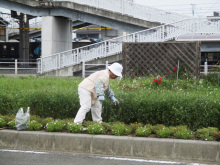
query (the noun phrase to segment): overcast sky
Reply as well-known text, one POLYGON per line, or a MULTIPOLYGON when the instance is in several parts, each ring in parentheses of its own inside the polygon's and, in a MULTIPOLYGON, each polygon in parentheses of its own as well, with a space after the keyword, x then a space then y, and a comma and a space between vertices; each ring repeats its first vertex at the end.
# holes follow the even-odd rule
MULTIPOLYGON (((201 17, 212 16, 214 11, 220 12, 220 0, 132 0, 136 3, 137 3, 149 6, 160 9, 178 13, 191 16, 193 15, 193 10, 194 12, 194 16, 197 17, 201 17)), ((2 8, 0 8, 0 12, 5 12, 9 11, 2 8)))
POLYGON ((213 11, 217 11, 220 12, 220 0, 134 0, 135 3, 143 4, 149 6, 156 8, 179 13, 186 15, 192 16, 193 15, 192 12, 194 7, 194 16, 197 17, 213 16, 213 11))

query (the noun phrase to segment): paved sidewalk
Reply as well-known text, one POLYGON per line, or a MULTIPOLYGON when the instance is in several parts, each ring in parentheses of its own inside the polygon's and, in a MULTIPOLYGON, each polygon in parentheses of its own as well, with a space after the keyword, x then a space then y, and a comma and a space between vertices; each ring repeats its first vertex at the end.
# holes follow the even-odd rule
POLYGON ((64 152, 77 153, 98 155, 109 156, 114 156, 136 158, 160 160, 180 161, 191 162, 196 162, 209 163, 220 164, 220 142, 201 141, 195 140, 185 140, 173 139, 153 138, 139 137, 117 136, 96 135, 84 134, 62 133, 56 132, 56 133, 36 131, 27 131, 5 130, 0 130, 0 148, 15 149, 33 151, 51 151, 64 152))

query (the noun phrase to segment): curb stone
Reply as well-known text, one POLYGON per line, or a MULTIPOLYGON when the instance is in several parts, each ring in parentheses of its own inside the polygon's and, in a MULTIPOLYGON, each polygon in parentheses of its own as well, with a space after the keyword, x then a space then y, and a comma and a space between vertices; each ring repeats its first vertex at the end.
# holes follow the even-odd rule
POLYGON ((28 131, 4 130, 0 130, 0 148, 27 150, 51 151, 66 152, 77 153, 92 154, 96 154, 106 156, 111 156, 136 157, 146 159, 155 159, 177 161, 183 161, 215 163, 220 164, 220 142, 201 141, 195 140, 166 139, 160 138, 152 138, 119 136, 99 135, 84 134, 62 133, 58 132, 54 133, 50 132, 28 131))

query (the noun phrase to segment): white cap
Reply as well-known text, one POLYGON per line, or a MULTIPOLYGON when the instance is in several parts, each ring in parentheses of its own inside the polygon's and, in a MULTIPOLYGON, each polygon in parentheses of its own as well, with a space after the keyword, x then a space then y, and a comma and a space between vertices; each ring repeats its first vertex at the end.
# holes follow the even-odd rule
POLYGON ((108 66, 108 68, 111 72, 117 76, 122 78, 122 72, 123 68, 121 64, 117 63, 113 63, 112 65, 108 66))

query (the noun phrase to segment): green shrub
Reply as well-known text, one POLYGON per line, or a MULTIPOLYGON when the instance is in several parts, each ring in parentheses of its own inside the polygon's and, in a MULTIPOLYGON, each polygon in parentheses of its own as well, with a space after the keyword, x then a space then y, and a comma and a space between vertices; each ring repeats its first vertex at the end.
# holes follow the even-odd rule
POLYGON ((206 129, 208 129, 210 136, 215 136, 213 135, 219 131, 219 129, 214 127, 209 127, 206 129))
POLYGON ((213 136, 217 139, 215 140, 220 141, 220 131, 216 132, 213 136))
POLYGON ((157 130, 158 131, 165 128, 166 127, 162 124, 157 124, 152 127, 152 132, 156 134, 157 134, 157 130))
POLYGON ((113 134, 119 136, 123 135, 124 134, 130 134, 128 133, 132 130, 130 129, 129 128, 129 127, 125 125, 126 124, 119 122, 117 122, 113 124, 111 128, 112 135, 113 134))
MULTIPOLYGON (((104 122, 112 122, 119 121, 128 124, 137 122, 138 123, 151 123, 152 125, 161 124, 168 126, 187 125, 190 129, 194 131, 200 128, 216 127, 216 128, 220 129, 220 106, 219 87, 214 83, 199 83, 193 79, 179 79, 178 82, 162 77, 163 82, 156 86, 152 84, 155 77, 150 77, 136 78, 134 75, 134 78, 125 78, 121 80, 114 80, 109 83, 121 105, 115 106, 110 99, 106 99, 103 103, 103 111, 102 116, 104 122)), ((78 84, 83 80, 79 78, 45 78, 41 77, 35 78, 31 77, 23 78, 17 78, 1 77, 0 80, 2 87, 0 94, 0 111, 2 115, 7 115, 15 114, 20 107, 31 107, 31 115, 37 115, 43 118, 50 117, 62 119, 67 118, 74 118, 80 106, 77 90, 78 84)), ((91 119, 91 113, 87 113, 86 120, 91 119)), ((46 123, 42 123, 45 127, 46 123)))
POLYGON ((172 137, 177 130, 177 128, 173 126, 171 126, 169 127, 170 133, 170 134, 172 137))
POLYGON ((102 134, 106 132, 105 128, 100 124, 99 123, 95 123, 91 125, 90 125, 87 130, 90 134, 102 134))
POLYGON ((47 123, 45 129, 50 132, 54 132, 57 131, 57 132, 62 130, 64 126, 64 124, 63 124, 57 120, 47 123))
POLYGON ((6 122, 6 123, 10 122, 10 121, 15 119, 15 115, 4 115, 6 116, 1 116, 1 118, 3 118, 6 122))
POLYGON ((38 122, 34 120, 30 121, 27 125, 28 127, 26 128, 30 131, 36 130, 40 130, 42 127, 41 123, 38 122))
POLYGON ((33 121, 34 120, 38 122, 38 123, 42 123, 42 119, 43 120, 40 116, 34 115, 30 115, 30 121, 33 121))
POLYGON ((110 131, 111 129, 111 125, 109 123, 103 122, 101 124, 104 128, 106 131, 110 131))
POLYGON ((138 122, 135 123, 131 123, 130 125, 131 129, 131 133, 135 133, 135 131, 139 128, 143 126, 143 124, 141 123, 136 123, 138 122))
POLYGON ((98 122, 92 121, 86 120, 88 121, 84 120, 82 124, 83 126, 88 128, 89 126, 94 124, 98 122))
POLYGON ((179 130, 174 133, 174 137, 175 137, 179 139, 190 139, 194 136, 193 135, 192 131, 191 131, 187 129, 183 130, 179 130))
POLYGON ((210 127, 206 128, 198 129, 195 133, 195 137, 203 140, 208 140, 209 141, 214 140, 213 136, 218 132, 218 129, 213 127, 210 127))
POLYGON ((146 127, 140 127, 138 128, 137 128, 135 133, 136 133, 137 136, 141 136, 148 137, 151 133, 151 129, 150 129, 146 127))
POLYGON ((2 118, 0 118, 0 128, 3 127, 7 126, 6 125, 6 121, 2 118))
POLYGON ((161 129, 158 130, 156 134, 159 136, 157 137, 165 138, 170 136, 172 131, 168 128, 166 126, 165 128, 161 129))
POLYGON ((46 126, 46 124, 51 122, 55 120, 51 117, 46 117, 48 118, 43 119, 41 122, 44 127, 46 126))
POLYGON ((78 133, 82 132, 83 128, 84 127, 80 124, 76 123, 67 123, 67 127, 66 125, 67 130, 74 133, 78 133))
POLYGON ((7 123, 7 124, 10 128, 15 129, 16 129, 15 122, 15 120, 12 120, 7 123))
POLYGON ((146 124, 145 127, 150 129, 152 131, 153 130, 153 126, 150 124, 146 124))

